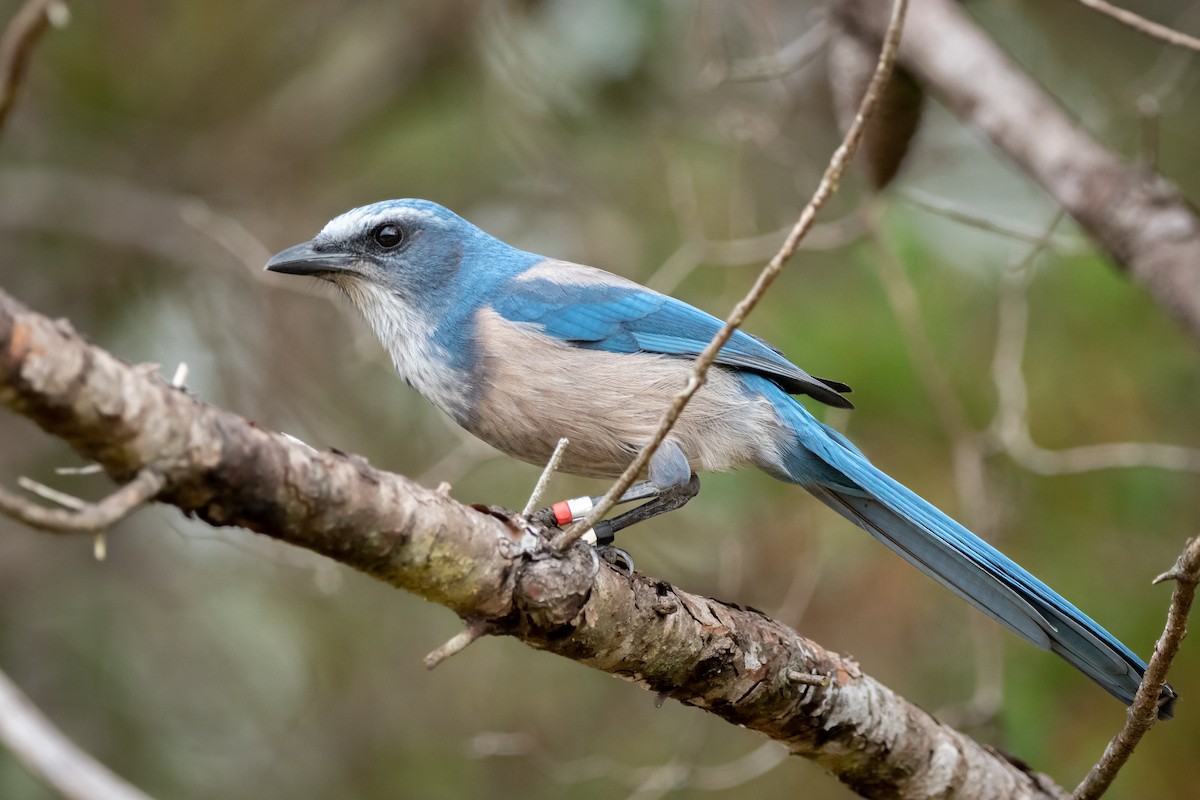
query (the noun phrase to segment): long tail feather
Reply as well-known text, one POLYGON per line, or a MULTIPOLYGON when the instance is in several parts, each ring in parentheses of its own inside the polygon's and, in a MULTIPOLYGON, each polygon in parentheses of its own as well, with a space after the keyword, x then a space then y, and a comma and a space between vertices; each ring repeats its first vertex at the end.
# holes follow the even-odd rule
MULTIPOLYGON (((795 449, 784 457, 787 476, 926 574, 998 622, 1039 647, 1052 650, 1126 704, 1131 704, 1147 665, 1120 641, 1026 570, 873 465, 842 436, 818 422, 791 398, 780 410, 798 434, 795 449)), ((1168 685, 1160 697, 1159 718, 1171 718, 1176 692, 1168 685)))

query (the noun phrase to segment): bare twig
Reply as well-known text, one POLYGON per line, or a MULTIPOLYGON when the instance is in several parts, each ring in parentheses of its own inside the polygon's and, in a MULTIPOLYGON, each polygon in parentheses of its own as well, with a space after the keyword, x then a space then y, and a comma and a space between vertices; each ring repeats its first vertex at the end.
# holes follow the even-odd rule
POLYGON ((1200 579, 1200 536, 1190 540, 1172 568, 1155 579, 1155 584, 1171 580, 1177 583, 1172 595, 1164 632, 1156 644, 1154 652, 1133 703, 1127 711, 1126 721, 1122 728, 1110 742, 1101 758, 1075 790, 1073 794, 1074 800, 1091 800, 1105 793, 1142 738, 1157 721, 1157 708, 1161 689, 1165 685, 1168 671, 1186 634, 1187 621, 1200 579))
POLYGON ((50 23, 61 25, 65 22, 67 6, 63 0, 28 0, 11 20, 0 39, 0 128, 2 128, 17 98, 34 44, 50 23))
POLYGON ((560 438, 551 456, 541 474, 522 512, 521 516, 528 518, 533 513, 545 492, 548 483, 551 477, 556 470, 566 447, 569 443, 568 438, 560 438))
POLYGON ((1082 446, 1053 450, 1041 447, 1033 441, 1026 426, 1014 429, 1004 441, 1006 452, 1019 464, 1032 472, 1045 475, 1072 474, 1107 469, 1149 467, 1174 471, 1200 472, 1200 449, 1149 442, 1121 442, 1082 446))
POLYGON ((1043 232, 1033 227, 1011 220, 986 216, 977 212, 965 209, 951 201, 928 193, 910 189, 906 189, 895 193, 900 199, 915 207, 977 229, 1033 244, 1045 243, 1045 248, 1057 251, 1073 252, 1082 249, 1065 237, 1056 235, 1047 241, 1043 232))
POLYGON ((30 771, 67 800, 149 800, 148 796, 129 784, 81 750, 53 725, 4 673, 0 672, 0 740, 30 771))
POLYGON ((772 80, 784 78, 799 70, 814 60, 826 45, 829 34, 827 21, 823 17, 810 26, 801 37, 790 43, 772 55, 754 59, 743 59, 735 61, 728 65, 726 80, 733 82, 772 80))
POLYGON ((55 474, 62 475, 74 475, 72 476, 98 474, 103 472, 103 468, 98 464, 89 464, 78 467, 59 467, 55 468, 55 474))
POLYGON ((1112 5, 1104 0, 1078 0, 1081 4, 1100 12, 1143 34, 1166 42, 1172 45, 1188 49, 1200 53, 1200 40, 1159 23, 1154 22, 1125 9, 1112 5))
POLYGON ((472 620, 457 634, 442 645, 429 653, 422 659, 426 668, 431 670, 435 668, 446 659, 460 652, 486 634, 489 629, 489 624, 482 620, 472 620))
MULTIPOLYGON (((17 480, 18 486, 37 495, 77 512, 83 512, 90 504, 75 496, 54 489, 24 476, 19 476, 17 480)), ((98 561, 105 561, 107 553, 107 539, 105 529, 95 531, 93 549, 94 558, 98 561)))
POLYGON ((527 759, 556 783, 571 786, 603 778, 636 791, 633 797, 645 800, 647 788, 653 786, 660 790, 648 796, 659 797, 688 788, 703 792, 727 792, 752 781, 776 768, 787 760, 788 750, 776 742, 766 742, 747 753, 724 763, 699 765, 683 761, 677 755, 667 763, 648 767, 640 767, 618 762, 599 753, 572 760, 561 760, 552 754, 534 737, 522 733, 500 732, 486 732, 473 737, 470 746, 470 755, 475 758, 519 757, 527 759))
POLYGON ((867 123, 889 78, 899 45, 908 0, 895 0, 876 69, 864 95, 853 123, 833 155, 816 191, 787 237, 782 247, 761 272, 752 288, 733 310, 722 327, 695 361, 693 372, 683 390, 677 394, 661 419, 654 436, 590 513, 586 517, 556 537, 553 546, 561 551, 576 541, 611 509, 621 495, 632 485, 673 426, 694 394, 703 386, 708 371, 720 350, 760 300, 811 227, 817 213, 836 190, 842 174, 856 151, 867 123))
POLYGON ((17 485, 27 491, 71 510, 81 511, 89 505, 86 501, 74 496, 57 490, 24 476, 18 476, 17 485))
POLYGON ((52 509, 32 503, 0 486, 0 511, 30 526, 57 533, 95 533, 111 526, 157 494, 164 486, 164 478, 155 471, 144 469, 132 480, 99 502, 69 509, 52 509))

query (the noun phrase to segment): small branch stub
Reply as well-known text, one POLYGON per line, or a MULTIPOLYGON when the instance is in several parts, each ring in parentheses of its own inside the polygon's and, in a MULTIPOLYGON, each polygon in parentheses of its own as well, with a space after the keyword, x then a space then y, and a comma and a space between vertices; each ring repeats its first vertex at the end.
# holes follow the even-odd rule
POLYGON ((462 651, 487 633, 490 627, 488 623, 482 620, 471 620, 465 628, 441 646, 427 654, 423 659, 424 666, 431 671, 446 659, 462 651))
POLYGON ((528 519, 533 512, 544 495, 551 476, 557 469, 565 450, 569 443, 568 438, 560 438, 551 456, 541 474, 522 512, 521 517, 528 519))
POLYGON ((797 683, 805 685, 825 687, 829 685, 830 681, 828 676, 802 672, 797 670, 789 670, 787 674, 788 680, 797 683))
POLYGON ((56 533, 96 533, 113 525, 159 493, 165 485, 164 477, 153 470, 143 469, 134 479, 97 503, 84 503, 76 498, 70 498, 71 509, 52 509, 33 503, 0 487, 0 511, 32 527, 56 533))

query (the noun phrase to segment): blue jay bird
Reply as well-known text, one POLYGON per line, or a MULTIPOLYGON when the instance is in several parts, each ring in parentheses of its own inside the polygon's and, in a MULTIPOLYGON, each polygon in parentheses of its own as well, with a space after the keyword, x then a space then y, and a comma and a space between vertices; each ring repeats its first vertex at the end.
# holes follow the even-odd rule
MULTIPOLYGON (((366 318, 406 382, 471 433, 509 455, 537 465, 545 464, 561 436, 570 439, 560 469, 590 477, 617 477, 652 435, 663 410, 689 377, 693 361, 723 323, 692 306, 601 270, 513 249, 435 202, 409 199, 382 202, 355 209, 332 220, 314 239, 276 254, 265 267, 274 272, 318 277, 335 285, 366 318)), ((831 406, 849 408, 844 384, 811 376, 763 341, 738 330, 722 349, 708 379, 650 461, 646 475, 650 501, 609 521, 608 534, 639 520, 683 505, 700 490, 695 473, 751 466, 802 487, 948 589, 1037 646, 1054 651, 1124 703, 1131 703, 1147 665, 1125 645, 1024 569, 877 468, 845 437, 818 421, 790 395, 805 394, 831 406)), ((1159 697, 1159 718, 1170 718, 1176 694, 1168 685, 1159 697)))

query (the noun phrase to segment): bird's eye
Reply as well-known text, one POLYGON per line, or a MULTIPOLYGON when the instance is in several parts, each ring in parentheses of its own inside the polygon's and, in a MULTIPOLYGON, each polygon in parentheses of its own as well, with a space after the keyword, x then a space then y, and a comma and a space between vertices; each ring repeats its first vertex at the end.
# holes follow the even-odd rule
POLYGON ((401 244, 404 240, 404 234, 401 228, 393 224, 384 224, 375 228, 372 233, 373 240, 381 247, 388 249, 392 249, 401 244))

